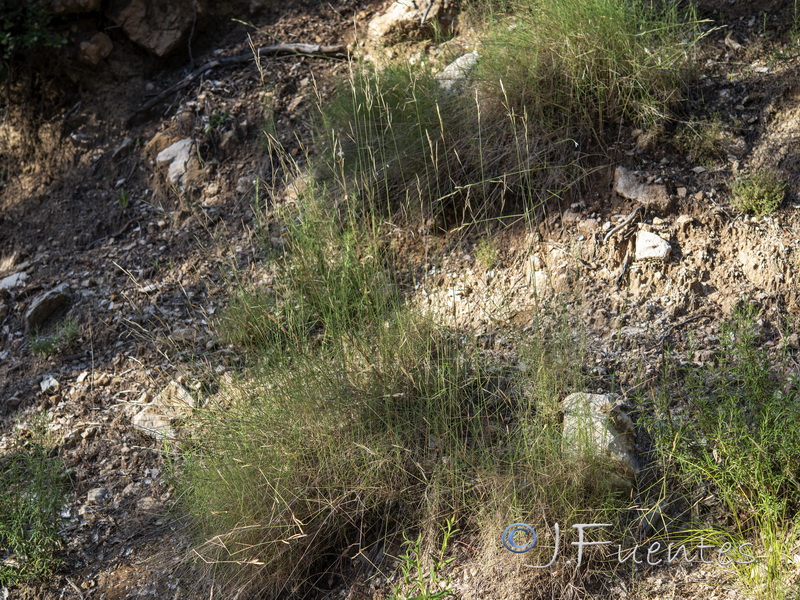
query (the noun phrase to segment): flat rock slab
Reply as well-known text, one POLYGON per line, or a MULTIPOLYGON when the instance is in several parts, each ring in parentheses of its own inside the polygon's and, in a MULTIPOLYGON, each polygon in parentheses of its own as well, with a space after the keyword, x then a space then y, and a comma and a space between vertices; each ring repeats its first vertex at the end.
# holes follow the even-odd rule
POLYGON ((640 261, 665 261, 669 256, 671 252, 671 244, 656 234, 645 230, 641 230, 637 233, 635 249, 635 260, 640 261))
POLYGON ((12 274, 0 279, 0 290, 4 290, 7 291, 16 287, 23 285, 28 280, 28 275, 23 271, 12 274))
POLYGON ((632 172, 622 167, 617 167, 615 173, 615 190, 620 196, 637 202, 650 209, 663 213, 668 212, 672 206, 672 200, 665 186, 660 184, 654 184, 650 185, 641 183, 636 175, 632 172))
POLYGON ((37 297, 31 304, 24 316, 25 325, 28 332, 33 332, 42 326, 49 317, 63 306, 69 302, 70 298, 70 286, 66 283, 64 283, 37 297))

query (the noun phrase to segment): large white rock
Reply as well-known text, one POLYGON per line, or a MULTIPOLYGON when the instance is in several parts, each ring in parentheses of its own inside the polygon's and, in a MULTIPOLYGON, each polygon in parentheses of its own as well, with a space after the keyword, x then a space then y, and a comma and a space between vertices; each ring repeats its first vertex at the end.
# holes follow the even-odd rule
POLYGON ((654 260, 665 261, 669 256, 671 252, 671 244, 659 236, 649 231, 641 230, 637 233, 635 249, 635 260, 639 261, 654 260))
POLYGON ((194 399, 188 391, 179 383, 172 381, 152 402, 132 417, 131 421, 134 427, 147 434, 157 439, 175 440, 176 436, 173 427, 175 421, 189 417, 196 404, 194 399))
POLYGON ((185 138, 174 143, 157 154, 156 162, 159 166, 168 166, 168 177, 169 181, 177 185, 182 185, 191 157, 191 152, 195 141, 189 138, 185 138))
POLYGON ((632 421, 623 411, 612 394, 573 393, 564 400, 563 405, 564 416, 562 437, 566 454, 579 458, 587 458, 598 457, 611 459, 618 467, 610 476, 616 480, 614 484, 628 486, 635 480, 638 465, 635 454, 635 433, 632 421))
POLYGON ((455 91, 459 88, 466 82, 469 75, 476 65, 480 55, 476 51, 472 51, 457 58, 443 69, 436 79, 441 89, 447 92, 455 91))
POLYGON ((0 280, 0 290, 9 290, 15 287, 21 286, 27 281, 28 277, 27 273, 23 271, 11 274, 0 280))

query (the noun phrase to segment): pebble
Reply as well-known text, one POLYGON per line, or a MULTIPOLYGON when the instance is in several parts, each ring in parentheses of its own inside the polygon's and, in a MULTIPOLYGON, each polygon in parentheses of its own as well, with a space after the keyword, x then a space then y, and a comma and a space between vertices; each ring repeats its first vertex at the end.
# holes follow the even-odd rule
POLYGON ((45 375, 42 379, 39 385, 42 392, 51 394, 56 392, 60 389, 60 385, 58 381, 51 375, 45 375))
POLYGON ((87 494, 87 503, 99 505, 105 503, 109 496, 110 495, 108 489, 104 487, 98 487, 90 490, 87 494))
POLYGON ((671 252, 671 244, 659 236, 651 232, 642 230, 637 233, 635 252, 635 258, 637 261, 650 260, 666 260, 671 252))

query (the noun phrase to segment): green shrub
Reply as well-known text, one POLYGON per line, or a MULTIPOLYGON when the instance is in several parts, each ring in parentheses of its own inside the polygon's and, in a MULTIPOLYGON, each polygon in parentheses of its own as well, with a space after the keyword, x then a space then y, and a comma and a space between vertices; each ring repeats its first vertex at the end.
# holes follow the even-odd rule
POLYGON ((795 553, 800 537, 800 522, 797 517, 800 506, 800 387, 797 380, 786 379, 774 371, 761 347, 753 310, 741 310, 723 329, 720 338, 723 347, 717 366, 691 366, 667 372, 652 413, 644 421, 655 442, 656 455, 664 474, 664 488, 674 492, 683 491, 689 499, 703 498, 702 507, 694 513, 695 525, 705 538, 734 542, 734 547, 745 542, 752 542, 756 563, 736 565, 740 582, 755 598, 794 598, 792 577, 787 561, 795 553), (676 400, 686 408, 676 411, 676 400))
POLYGON ((0 57, 2 61, 0 65, 0 77, 4 77, 7 73, 7 64, 18 57, 26 51, 42 47, 58 47, 64 43, 63 38, 51 29, 52 13, 38 1, 0 0, 0 57))
POLYGON ((740 211, 758 216, 762 216, 774 212, 784 200, 786 192, 786 183, 775 170, 764 168, 751 174, 738 177, 732 187, 732 205, 740 211))
POLYGON ((31 439, 20 443, 0 458, 0 558, 0 585, 10 585, 35 579, 51 573, 60 563, 58 554, 62 544, 59 534, 59 514, 65 501, 66 477, 63 465, 57 458, 52 458, 40 435, 36 435, 31 439))

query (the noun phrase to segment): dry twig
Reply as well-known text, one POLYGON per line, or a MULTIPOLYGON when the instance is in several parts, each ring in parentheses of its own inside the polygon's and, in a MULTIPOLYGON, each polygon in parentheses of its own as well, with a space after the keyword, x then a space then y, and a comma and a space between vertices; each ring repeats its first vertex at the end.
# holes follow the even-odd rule
MULTIPOLYGON (((197 78, 211 70, 228 65, 245 63, 255 58, 253 52, 241 55, 219 58, 211 61, 196 69, 179 82, 169 87, 141 106, 133 114, 134 116, 151 108, 159 103, 172 94, 186 87, 197 78)), ((262 47, 258 49, 257 57, 285 55, 293 54, 306 56, 323 57, 344 57, 346 53, 346 47, 340 44, 334 45, 325 45, 301 43, 289 43, 262 47)))

